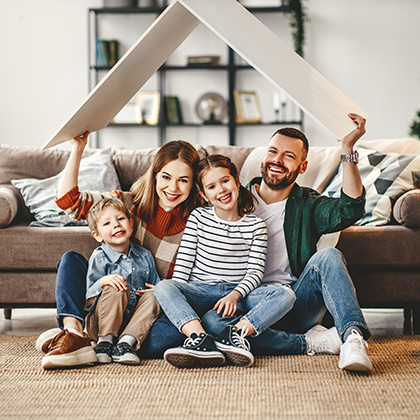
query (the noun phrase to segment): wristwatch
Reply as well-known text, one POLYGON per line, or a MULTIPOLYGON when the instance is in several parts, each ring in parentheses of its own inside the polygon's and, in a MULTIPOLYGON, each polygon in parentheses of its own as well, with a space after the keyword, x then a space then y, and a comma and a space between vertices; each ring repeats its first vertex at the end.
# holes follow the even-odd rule
POLYGON ((351 162, 357 164, 359 163, 359 155, 357 151, 353 151, 355 152, 353 154, 345 155, 341 155, 341 162, 351 162))

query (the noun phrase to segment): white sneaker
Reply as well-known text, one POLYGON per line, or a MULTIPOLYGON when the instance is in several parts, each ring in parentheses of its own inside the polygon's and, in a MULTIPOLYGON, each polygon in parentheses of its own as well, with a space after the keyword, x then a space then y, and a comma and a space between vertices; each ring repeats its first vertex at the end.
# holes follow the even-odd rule
POLYGON ((342 342, 335 327, 333 327, 327 330, 326 328, 320 325, 316 325, 305 334, 307 345, 307 354, 312 356, 312 355, 321 353, 330 354, 339 354, 342 342))
POLYGON ((348 337, 344 343, 341 347, 341 350, 339 364, 339 368, 348 370, 353 371, 366 372, 370 372, 372 369, 372 364, 367 354, 368 350, 368 345, 361 335, 356 331, 356 330, 352 330, 351 334, 348 337))

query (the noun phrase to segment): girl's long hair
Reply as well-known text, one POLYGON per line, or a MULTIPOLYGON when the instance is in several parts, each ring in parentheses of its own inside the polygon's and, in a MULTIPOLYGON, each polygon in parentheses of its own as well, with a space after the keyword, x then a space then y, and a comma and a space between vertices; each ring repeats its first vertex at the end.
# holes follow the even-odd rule
POLYGON ((197 174, 197 187, 201 193, 204 193, 203 184, 203 178, 208 171, 212 168, 217 168, 219 167, 226 168, 239 186, 238 203, 237 202, 238 213, 240 217, 253 212, 255 208, 254 201, 254 197, 251 192, 240 184, 238 171, 235 165, 230 158, 219 154, 213 154, 201 159, 198 165, 197 174))
POLYGON ((151 222, 158 205, 158 197, 156 191, 156 176, 162 169, 165 165, 172 161, 179 159, 191 167, 193 173, 192 188, 188 197, 180 206, 182 206, 184 219, 187 219, 193 209, 194 209, 202 203, 196 187, 195 176, 200 157, 196 149, 190 143, 180 140, 175 140, 167 143, 160 148, 155 157, 151 166, 146 173, 137 179, 133 184, 130 190, 133 196, 133 203, 136 207, 138 216, 148 224, 151 222))

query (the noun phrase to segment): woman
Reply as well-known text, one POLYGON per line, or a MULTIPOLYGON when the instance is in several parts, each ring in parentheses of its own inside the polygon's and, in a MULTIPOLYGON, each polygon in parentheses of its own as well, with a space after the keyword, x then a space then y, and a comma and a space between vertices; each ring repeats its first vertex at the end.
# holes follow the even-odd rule
MULTIPOLYGON (((200 158, 195 148, 185 141, 175 141, 167 143, 158 151, 149 170, 133 184, 129 192, 118 191, 103 193, 78 190, 78 173, 83 152, 86 146, 89 133, 72 140, 72 150, 64 171, 56 201, 57 205, 78 220, 85 218, 92 204, 105 197, 114 196, 119 197, 132 212, 134 217, 134 232, 132 240, 151 251, 155 258, 158 273, 161 278, 171 278, 177 251, 188 216, 201 202, 195 186, 194 175, 200 158)), ((56 367, 65 367, 81 365, 96 362, 96 355, 87 336, 83 331, 84 327, 87 260, 80 254, 74 251, 68 251, 59 261, 56 282, 56 294, 58 322, 61 331, 56 335, 57 329, 46 331, 38 339, 36 347, 46 353, 45 357, 55 355, 54 359, 60 361, 56 367)), ((161 357, 165 348, 182 343, 183 337, 163 315, 154 325, 147 341, 143 346, 142 357, 161 357)))

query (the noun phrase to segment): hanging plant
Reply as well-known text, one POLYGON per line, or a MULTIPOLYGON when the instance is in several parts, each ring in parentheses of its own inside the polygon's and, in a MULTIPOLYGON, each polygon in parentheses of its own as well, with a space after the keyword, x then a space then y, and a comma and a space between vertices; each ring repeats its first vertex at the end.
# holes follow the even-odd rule
POLYGON ((290 11, 289 12, 291 16, 290 25, 292 29, 292 35, 294 42, 294 49, 299 55, 303 57, 303 50, 305 39, 305 24, 308 20, 306 14, 305 9, 302 4, 302 0, 286 0, 286 4, 290 11))
POLYGON ((420 139, 420 111, 418 111, 417 114, 417 118, 413 120, 412 124, 410 126, 410 135, 416 137, 420 139))

